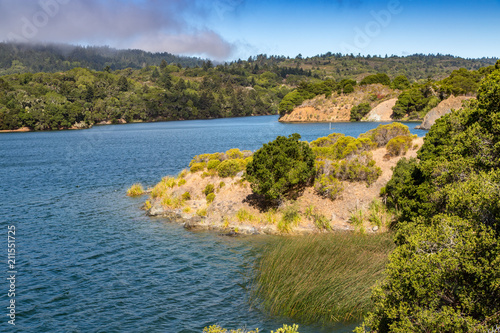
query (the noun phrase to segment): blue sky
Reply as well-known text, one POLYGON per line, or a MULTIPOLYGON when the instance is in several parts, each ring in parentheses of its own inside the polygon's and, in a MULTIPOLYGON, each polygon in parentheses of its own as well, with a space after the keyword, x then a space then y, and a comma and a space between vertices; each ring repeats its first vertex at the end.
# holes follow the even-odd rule
POLYGON ((298 54, 309 56, 329 52, 337 53, 405 55, 417 53, 434 53, 451 54, 464 57, 500 57, 500 0, 454 1, 382 0, 313 0, 307 1, 287 0, 217 0, 213 1, 191 0, 26 0, 0 0, 0 40, 14 40, 34 42, 59 42, 86 45, 107 45, 118 48, 137 48, 155 52, 160 51, 205 57, 221 61, 243 58, 262 53, 294 57, 298 54))

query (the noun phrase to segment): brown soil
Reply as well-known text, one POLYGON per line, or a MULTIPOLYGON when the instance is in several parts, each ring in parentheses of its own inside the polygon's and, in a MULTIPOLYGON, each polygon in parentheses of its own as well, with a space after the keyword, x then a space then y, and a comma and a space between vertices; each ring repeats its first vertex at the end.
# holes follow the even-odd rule
MULTIPOLYGON (((186 184, 174 187, 170 192, 171 197, 179 196, 186 192, 190 192, 191 198, 184 207, 175 209, 161 206, 160 200, 152 200, 152 207, 148 213, 153 216, 164 216, 175 222, 183 223, 187 227, 197 229, 214 229, 220 231, 252 234, 256 233, 279 234, 276 223, 281 217, 281 206, 274 215, 262 208, 255 199, 248 183, 239 177, 221 179, 217 176, 202 177, 202 172, 189 173, 185 176, 186 184), (207 184, 213 184, 216 189, 216 198, 211 204, 207 204, 205 196, 202 192, 207 184), (241 222, 238 216, 238 212, 247 212, 249 217, 241 222), (208 216, 200 218, 196 212, 204 209, 208 216), (269 215, 274 217, 274 223, 269 222, 269 215), (220 187, 220 182, 224 182, 224 186, 220 187)), ((312 187, 308 187, 295 203, 301 213, 301 222, 294 228, 293 233, 303 233, 320 232, 311 219, 305 218, 304 214, 309 207, 313 206, 315 211, 328 219, 333 230, 355 230, 349 222, 351 215, 358 210, 366 212, 371 202, 379 197, 380 190, 388 182, 392 175, 392 169, 401 157, 386 159, 387 151, 384 147, 372 152, 377 165, 381 168, 382 174, 376 182, 370 186, 357 182, 344 182, 344 190, 341 197, 333 201, 319 196, 312 187)), ((416 152, 423 142, 423 138, 416 138, 414 142, 414 148, 407 152, 406 157, 416 157, 416 152)), ((369 223, 365 220, 365 230, 373 230, 369 223)), ((286 202, 284 206, 292 204, 286 202)))
POLYGON ((353 106, 359 105, 361 103, 369 103, 372 108, 389 99, 395 98, 400 93, 380 84, 374 84, 372 85, 360 86, 356 87, 354 92, 346 95, 334 93, 331 97, 327 98, 323 95, 318 96, 310 100, 304 101, 301 105, 297 107, 290 113, 280 118, 280 122, 345 122, 350 120, 350 112, 353 106))

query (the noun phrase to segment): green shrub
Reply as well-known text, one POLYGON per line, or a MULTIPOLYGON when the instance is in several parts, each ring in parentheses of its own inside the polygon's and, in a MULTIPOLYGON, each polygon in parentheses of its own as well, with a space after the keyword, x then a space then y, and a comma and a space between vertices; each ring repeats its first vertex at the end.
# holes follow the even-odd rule
POLYGON ((209 170, 216 169, 221 162, 218 160, 211 160, 207 162, 207 169, 209 170))
POLYGON ((225 185, 225 184, 222 180, 219 184, 219 189, 222 189, 225 185))
POLYGON ((207 184, 204 190, 203 191, 203 192, 205 195, 206 196, 210 195, 209 194, 214 192, 214 185, 212 184, 207 184))
POLYGON ((345 94, 349 94, 353 92, 354 92, 354 88, 352 84, 346 84, 343 89, 342 92, 345 94))
MULTIPOLYGON (((404 226, 398 234, 398 239, 403 240, 391 256, 391 260, 386 269, 387 279, 372 292, 374 305, 364 324, 377 332, 486 332, 500 322, 500 289, 498 285, 500 249, 498 235, 490 228, 474 228, 469 221, 454 217, 439 215, 428 221, 428 225, 411 223, 404 226)), ((365 332, 364 327, 360 327, 356 332, 365 332)))
POLYGON ((362 153, 362 154, 347 160, 334 161, 329 159, 318 160, 316 164, 318 172, 318 179, 319 181, 317 190, 321 191, 324 185, 328 185, 328 178, 322 178, 321 175, 332 176, 338 180, 359 181, 365 181, 368 186, 375 182, 383 172, 376 164, 372 157, 371 153, 362 153))
POLYGON ((195 163, 190 166, 190 171, 194 173, 200 171, 204 170, 206 166, 206 163, 204 162, 198 162, 200 163, 195 163))
POLYGON ((181 197, 182 197, 183 200, 191 200, 191 195, 190 193, 186 191, 186 192, 183 193, 181 197))
POLYGON ((379 83, 388 86, 392 83, 388 75, 384 73, 379 73, 377 74, 370 75, 361 80, 362 81, 358 84, 361 85, 374 84, 379 83))
POLYGON ((338 160, 347 158, 376 148, 376 144, 366 137, 355 138, 348 136, 338 135, 340 136, 330 136, 326 138, 321 138, 312 142, 313 147, 312 150, 317 158, 325 158, 338 160), (319 140, 321 139, 327 139, 325 140, 319 140))
POLYGON ((381 203, 380 201, 375 199, 370 203, 369 210, 369 214, 368 219, 371 225, 373 225, 379 227, 379 228, 385 225, 388 219, 389 214, 388 214, 386 206, 381 203))
POLYGON ((360 103, 360 104, 353 107, 350 112, 350 121, 359 121, 366 115, 370 112, 371 108, 370 104, 368 103, 360 103))
POLYGON ((276 140, 263 145, 253 156, 253 160, 246 167, 247 175, 247 179, 251 184, 252 189, 255 193, 263 195, 267 200, 280 199, 287 195, 295 194, 307 184, 311 180, 315 173, 315 161, 313 152, 307 143, 303 142, 299 142, 300 135, 295 133, 288 137, 278 136, 276 140))
POLYGON ((244 170, 246 165, 245 166, 245 161, 242 159, 228 159, 219 164, 217 168, 218 173, 220 178, 232 177, 236 176, 239 172, 244 170))
POLYGON ((189 165, 190 167, 194 164, 199 163, 206 163, 211 160, 220 160, 222 159, 224 154, 222 153, 215 153, 211 154, 204 154, 196 155, 191 161, 189 165))
POLYGON ((398 136, 393 138, 387 143, 386 148, 388 152, 391 156, 394 156, 405 155, 407 152, 412 146, 412 144, 414 137, 410 136, 398 136))
POLYGON ((321 137, 311 142, 310 145, 312 147, 326 147, 334 145, 338 140, 340 138, 345 137, 345 135, 340 133, 333 133, 325 137, 321 137))
POLYGON ((271 224, 273 225, 277 223, 277 221, 276 210, 271 208, 265 214, 265 221, 267 224, 271 224))
POLYGON ((186 184, 186 179, 183 178, 179 180, 178 185, 181 186, 186 184))
POLYGON ((384 125, 380 125, 376 128, 371 130, 366 133, 360 135, 360 138, 369 138, 372 142, 376 143, 378 147, 384 146, 393 138, 400 136, 412 136, 407 126, 400 123, 395 122, 390 124, 384 125))
POLYGON ((319 195, 323 196, 332 200, 337 199, 341 194, 344 188, 341 182, 336 178, 332 176, 328 176, 323 173, 315 182, 315 189, 319 195))
POLYGON ((144 190, 141 184, 137 183, 135 184, 133 184, 127 191, 127 196, 131 196, 131 197, 143 195, 144 194, 144 190))
POLYGON ((216 195, 215 197, 215 193, 211 192, 213 193, 209 193, 206 197, 207 204, 208 204, 212 203, 215 199, 216 195))
POLYGON ((244 158, 244 154, 237 148, 234 148, 229 150, 225 153, 229 159, 240 159, 244 158))
MULTIPOLYGON (((258 333, 261 331, 257 328, 254 330, 250 331, 241 329, 233 330, 228 330, 218 325, 212 325, 203 329, 203 333, 258 333)), ((271 333, 299 333, 298 330, 298 325, 294 324, 291 326, 284 324, 283 326, 275 331, 271 331, 271 333)))
POLYGON ((410 88, 411 84, 408 79, 405 75, 400 75, 396 77, 395 77, 391 84, 391 87, 394 89, 404 90, 410 88))

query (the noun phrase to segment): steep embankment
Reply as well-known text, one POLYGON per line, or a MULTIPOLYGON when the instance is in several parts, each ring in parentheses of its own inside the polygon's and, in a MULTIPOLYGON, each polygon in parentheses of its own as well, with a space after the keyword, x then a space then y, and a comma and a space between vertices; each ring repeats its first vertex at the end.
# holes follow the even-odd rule
POLYGON ((377 105, 366 115, 362 121, 373 121, 377 122, 392 121, 392 116, 393 112, 392 108, 396 105, 397 98, 392 98, 377 105))
POLYGON ((446 114, 451 113, 451 110, 457 110, 461 108, 464 101, 465 101, 474 97, 460 96, 452 96, 447 99, 442 101, 434 108, 429 111, 424 118, 423 122, 415 128, 429 130, 435 122, 439 118, 446 114))
POLYGON ((371 108, 373 108, 382 103, 393 99, 399 95, 399 92, 381 84, 371 84, 373 85, 357 86, 353 92, 349 94, 340 94, 334 93, 326 99, 324 95, 318 96, 310 100, 305 101, 299 106, 295 108, 291 113, 287 114, 280 118, 280 122, 344 122, 350 120, 351 112, 352 107, 364 103, 369 103, 371 108))

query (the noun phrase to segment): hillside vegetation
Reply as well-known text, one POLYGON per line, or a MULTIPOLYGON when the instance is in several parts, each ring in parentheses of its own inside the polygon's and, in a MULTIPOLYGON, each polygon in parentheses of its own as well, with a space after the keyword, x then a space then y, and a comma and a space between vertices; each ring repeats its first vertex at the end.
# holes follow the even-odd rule
MULTIPOLYGON (((176 177, 166 177, 148 192, 152 194, 145 207, 150 216, 165 216, 172 221, 181 222, 189 229, 213 229, 230 233, 268 233, 272 234, 309 233, 336 230, 378 230, 383 228, 387 220, 380 210, 380 204, 373 202, 382 188, 391 177, 391 169, 402 155, 414 156, 422 140, 411 135, 407 127, 398 123, 383 125, 356 138, 334 133, 310 143, 299 141, 300 136, 296 134, 286 137, 280 137, 264 146, 255 153, 233 149, 223 153, 204 154, 195 156, 187 169, 176 177), (371 209, 376 209, 377 219, 368 219, 371 209)), ((143 192, 141 186, 135 185, 128 191, 131 196, 143 192)))
POLYGON ((492 67, 481 67, 493 63, 494 59, 468 59, 439 55, 415 55, 407 57, 365 57, 330 53, 309 58, 260 55, 224 64, 215 64, 208 60, 175 56, 167 53, 150 53, 138 50, 116 50, 104 47, 79 47, 64 45, 36 45, 0 43, 0 130, 52 130, 74 128, 86 128, 95 124, 214 118, 271 114, 286 115, 303 103, 313 109, 299 121, 325 121, 338 112, 337 120, 361 120, 368 110, 389 96, 400 96, 394 107, 393 119, 420 119, 441 100, 452 94, 475 94, 480 79, 490 72, 492 67), (384 92, 379 94, 371 92, 359 98, 344 97, 373 85, 382 85, 384 92), (331 114, 318 117, 318 111, 324 106, 331 114))
POLYGON ((386 269, 387 278, 372 294, 374 305, 372 312, 366 317, 364 326, 359 328, 358 332, 370 331, 375 332, 481 332, 490 330, 500 323, 500 172, 500 61, 495 65, 496 69, 481 82, 476 100, 471 102, 466 108, 448 114, 437 120, 425 138, 422 148, 418 151, 417 158, 401 159, 394 170, 392 178, 381 192, 388 206, 397 216, 391 227, 397 231, 395 242, 397 246, 386 269))
POLYGON ((472 71, 462 68, 454 71, 447 77, 438 81, 430 79, 411 82, 406 76, 400 75, 391 80, 387 74, 381 73, 366 76, 360 81, 344 79, 338 82, 331 80, 314 83, 302 83, 294 90, 287 94, 279 104, 280 120, 285 122, 290 121, 312 122, 317 121, 357 121, 371 118, 366 117, 373 108, 388 98, 397 97, 395 104, 392 108, 390 119, 397 120, 422 120, 430 110, 434 108, 441 102, 452 96, 461 96, 472 97, 476 95, 479 87, 479 81, 494 70, 494 66, 489 66, 472 71), (374 92, 374 88, 370 89, 365 88, 376 85, 385 86, 385 90, 378 88, 379 92, 374 92))

